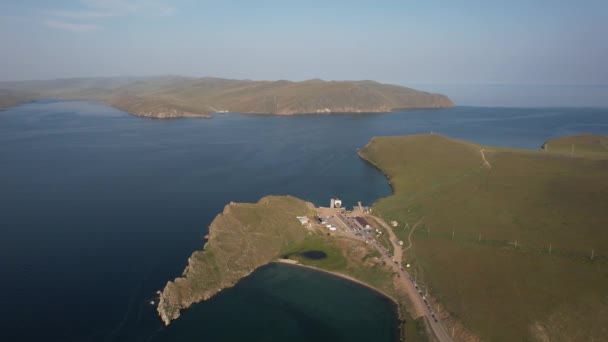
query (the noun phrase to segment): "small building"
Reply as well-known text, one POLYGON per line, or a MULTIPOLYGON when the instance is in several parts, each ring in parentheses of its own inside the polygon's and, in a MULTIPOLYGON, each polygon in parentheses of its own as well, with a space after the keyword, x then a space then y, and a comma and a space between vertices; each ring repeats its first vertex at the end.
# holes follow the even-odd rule
POLYGON ((334 209, 335 208, 341 208, 342 206, 342 201, 338 198, 333 198, 331 199, 330 200, 330 208, 334 209))
POLYGON ((329 228, 330 231, 336 231, 337 229, 337 228, 332 226, 332 227, 329 228))
POLYGON ((296 218, 299 220, 302 225, 307 225, 309 224, 309 220, 308 217, 304 216, 297 216, 296 218))

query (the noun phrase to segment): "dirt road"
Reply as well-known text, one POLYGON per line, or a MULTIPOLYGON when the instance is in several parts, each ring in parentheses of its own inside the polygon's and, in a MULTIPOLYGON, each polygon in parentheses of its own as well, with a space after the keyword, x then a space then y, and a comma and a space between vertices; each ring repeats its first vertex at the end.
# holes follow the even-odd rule
POLYGON ((403 251, 405 251, 409 250, 412 246, 412 241, 411 239, 412 235, 419 224, 423 222, 424 217, 419 220, 419 221, 415 223, 410 232, 408 235, 408 246, 403 249, 403 251))
MULTIPOLYGON (((393 258, 390 263, 396 273, 400 275, 398 282, 403 289, 414 306, 415 318, 424 317, 428 323, 436 339, 441 342, 445 342, 452 341, 452 339, 443 326, 429 304, 429 302, 418 285, 401 264, 403 253, 402 246, 399 245, 398 240, 392 229, 383 219, 370 215, 368 215, 385 228, 390 237, 390 241, 394 248, 393 258)), ((379 251, 384 256, 389 258, 388 254, 381 245, 374 241, 372 243, 379 251)), ((422 222, 422 218, 413 226, 408 239, 410 243, 408 247, 411 248, 411 235, 418 224, 422 222)))
MULTIPOLYGON (((486 167, 490 169, 492 168, 492 166, 487 160, 485 157, 484 151, 486 151, 485 149, 481 149, 480 152, 484 163, 483 163, 482 167, 486 167)), ((492 151, 487 151, 490 152, 492 151)))

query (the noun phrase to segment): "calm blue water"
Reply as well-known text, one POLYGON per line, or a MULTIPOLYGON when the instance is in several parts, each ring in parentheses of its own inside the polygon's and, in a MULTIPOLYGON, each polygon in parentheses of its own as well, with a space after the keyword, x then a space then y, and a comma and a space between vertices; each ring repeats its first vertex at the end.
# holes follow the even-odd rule
POLYGON ((27 104, 0 112, 0 251, 0 341, 76 341, 229 340, 239 337, 266 340, 320 340, 314 331, 333 340, 392 340, 395 325, 392 305, 378 295, 338 279, 309 272, 295 272, 287 266, 272 266, 261 270, 235 288, 222 293, 213 300, 196 306, 167 329, 163 329, 153 307, 146 303, 168 281, 181 273, 191 252, 200 248, 208 225, 229 201, 255 201, 266 194, 290 194, 324 205, 331 196, 339 196, 348 204, 360 200, 367 204, 391 193, 384 176, 357 157, 356 153, 372 136, 435 132, 490 145, 536 148, 552 137, 583 132, 608 134, 608 109, 518 109, 457 107, 452 109, 371 115, 302 116, 290 117, 223 115, 210 120, 194 119, 160 120, 138 118, 94 102, 45 101, 27 104))
POLYGON ((448 94, 451 99, 459 105, 489 107, 513 107, 526 108, 543 106, 548 107, 566 107, 570 108, 593 107, 608 108, 608 84, 598 84, 592 85, 578 84, 454 84, 428 84, 403 84, 422 90, 444 94, 448 94))

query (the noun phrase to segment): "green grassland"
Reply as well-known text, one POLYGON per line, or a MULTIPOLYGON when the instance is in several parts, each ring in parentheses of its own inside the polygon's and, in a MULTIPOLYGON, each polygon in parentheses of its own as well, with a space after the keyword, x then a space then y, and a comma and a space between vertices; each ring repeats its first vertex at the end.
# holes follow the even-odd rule
POLYGON ((232 203, 226 206, 223 213, 217 216, 210 226, 208 240, 203 250, 194 252, 189 259, 182 276, 167 284, 161 295, 158 310, 161 317, 166 324, 180 316, 180 310, 188 307, 192 304, 209 298, 224 288, 233 286, 239 280, 279 256, 281 252, 289 246, 304 241, 306 231, 295 216, 309 215, 312 208, 305 202, 290 196, 270 196, 261 199, 258 203, 232 203))
MULTIPOLYGON (((394 194, 377 202, 373 211, 388 221, 408 222, 410 227, 420 219, 424 221, 413 234, 413 247, 403 258, 414 264, 420 277, 430 285, 431 293, 445 305, 452 315, 484 340, 505 341, 549 340, 554 341, 598 341, 608 336, 608 195, 608 152, 604 146, 606 138, 587 135, 549 141, 549 151, 533 151, 481 146, 436 135, 373 138, 360 154, 381 169, 389 178, 394 194), (570 155, 572 143, 577 146, 574 157, 570 155), (490 165, 484 166, 481 149, 490 165), (590 158, 584 151, 593 151, 590 158)), ((397 236, 406 242, 409 229, 395 229, 397 236)))
POLYGON ((454 104, 444 95, 427 93, 409 88, 370 81, 333 81, 311 80, 301 82, 234 80, 215 78, 193 78, 167 76, 146 78, 92 78, 13 82, 0 82, 0 88, 16 91, 36 93, 40 97, 71 99, 88 99, 102 101, 136 115, 168 117, 201 115, 221 111, 228 111, 232 112, 289 115, 294 114, 340 112, 387 112, 395 109, 418 108, 434 108, 449 107, 454 104))
POLYGON ((379 258, 380 254, 374 249, 358 241, 331 235, 312 233, 308 235, 303 241, 293 246, 286 250, 286 254, 290 254, 289 258, 299 261, 303 265, 311 266, 331 272, 335 272, 350 276, 376 288, 394 297, 395 292, 392 283, 393 272, 389 268, 382 265, 379 258), (326 253, 327 257, 323 259, 314 260, 299 256, 295 253, 305 252, 306 251, 322 251, 326 253))
POLYGON ((595 158, 606 158, 608 151, 608 137, 589 134, 581 134, 579 135, 562 137, 548 141, 543 146, 544 150, 551 153, 566 154, 572 156, 579 156, 595 158))
POLYGON ((333 235, 329 236, 321 233, 313 233, 307 235, 304 240, 288 247, 284 252, 292 259, 297 260, 301 264, 348 276, 364 283, 380 291, 389 296, 399 304, 401 323, 401 335, 406 342, 428 341, 428 333, 423 318, 414 320, 407 311, 409 300, 404 293, 395 288, 393 280, 395 275, 390 267, 380 263, 380 253, 374 248, 359 241, 333 235), (327 255, 326 259, 313 260, 298 256, 296 253, 308 251, 324 251, 327 255))
POLYGON ((162 292, 158 307, 158 313, 166 324, 179 317, 181 310, 188 308, 192 304, 206 300, 216 294, 224 288, 233 286, 239 280, 248 275, 260 266, 287 256, 303 265, 349 277, 366 284, 388 295, 399 304, 400 316, 402 320, 402 334, 410 341, 425 341, 426 331, 425 322, 412 320, 406 310, 409 303, 405 293, 398 291, 394 285, 395 275, 390 267, 381 264, 379 252, 371 246, 356 240, 303 227, 295 217, 305 215, 312 217, 316 209, 310 204, 290 196, 268 196, 255 203, 232 203, 226 206, 223 213, 217 216, 210 226, 208 240, 203 249, 192 254, 182 276, 168 283, 162 292), (303 257, 300 253, 308 251, 324 251, 327 258, 314 260, 303 257))

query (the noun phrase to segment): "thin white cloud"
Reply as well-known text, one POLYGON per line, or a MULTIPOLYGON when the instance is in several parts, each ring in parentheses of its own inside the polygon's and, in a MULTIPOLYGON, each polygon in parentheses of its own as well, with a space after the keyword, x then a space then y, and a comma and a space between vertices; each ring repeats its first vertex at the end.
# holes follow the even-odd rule
POLYGON ((49 20, 45 22, 46 26, 80 32, 93 31, 102 28, 100 22, 107 18, 128 16, 145 15, 159 15, 163 16, 173 14, 176 9, 172 6, 159 1, 147 0, 79 0, 82 5, 82 9, 58 9, 46 11, 45 13, 49 20))
POLYGON ((77 10, 78 11, 70 10, 52 10, 45 13, 52 17, 81 20, 90 19, 96 19, 109 17, 116 16, 115 14, 104 12, 84 10, 83 11, 77 10))
POLYGON ((80 1, 84 8, 75 10, 68 10, 64 9, 47 11, 48 15, 73 19, 91 19, 109 17, 125 16, 130 15, 168 15, 175 12, 175 8, 172 6, 159 1, 139 0, 82 0, 80 1))
POLYGON ((74 23, 56 20, 45 20, 45 25, 49 27, 59 29, 75 32, 88 32, 95 31, 101 29, 101 27, 97 25, 93 24, 86 24, 74 23))

